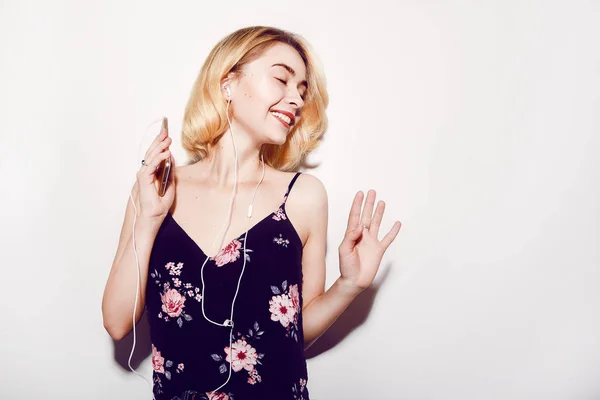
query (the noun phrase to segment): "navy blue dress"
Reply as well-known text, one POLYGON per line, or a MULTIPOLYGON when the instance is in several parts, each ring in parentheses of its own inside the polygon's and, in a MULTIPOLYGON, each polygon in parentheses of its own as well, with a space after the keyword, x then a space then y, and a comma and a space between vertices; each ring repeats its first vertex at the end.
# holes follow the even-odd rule
MULTIPOLYGON (((204 318, 201 307, 202 297, 201 267, 207 256, 168 213, 157 234, 150 257, 145 305, 150 327, 152 345, 153 389, 156 400, 190 400, 309 399, 302 321, 302 242, 286 213, 285 205, 291 188, 301 172, 297 172, 291 181, 281 204, 277 209, 249 229, 246 247, 246 265, 235 304, 232 343, 230 350, 230 327, 215 326, 204 318), (211 392, 223 384, 229 376, 229 368, 232 368, 230 381, 217 392, 211 392)), ((205 296, 205 313, 208 318, 221 323, 230 317, 231 305, 243 265, 244 238, 244 233, 228 244, 215 256, 209 259, 204 268, 205 296)))

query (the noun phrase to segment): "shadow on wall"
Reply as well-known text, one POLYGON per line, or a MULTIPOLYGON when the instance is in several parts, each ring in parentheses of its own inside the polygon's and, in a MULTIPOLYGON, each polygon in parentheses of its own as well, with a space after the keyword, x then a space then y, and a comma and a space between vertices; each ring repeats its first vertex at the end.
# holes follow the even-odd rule
MULTIPOLYGON (((131 366, 136 370, 143 361, 150 356, 152 352, 151 347, 149 324, 147 318, 145 311, 136 325, 136 341, 134 353, 131 362, 131 366)), ((131 372, 128 365, 128 361, 132 350, 134 335, 132 329, 127 336, 117 342, 113 340, 114 358, 117 363, 124 369, 131 372)))
POLYGON ((346 338, 350 333, 360 326, 366 321, 374 303, 375 297, 386 280, 389 274, 391 263, 387 263, 384 268, 381 268, 379 282, 377 285, 373 284, 362 292, 345 311, 333 324, 305 353, 307 358, 313 358, 333 348, 346 338))

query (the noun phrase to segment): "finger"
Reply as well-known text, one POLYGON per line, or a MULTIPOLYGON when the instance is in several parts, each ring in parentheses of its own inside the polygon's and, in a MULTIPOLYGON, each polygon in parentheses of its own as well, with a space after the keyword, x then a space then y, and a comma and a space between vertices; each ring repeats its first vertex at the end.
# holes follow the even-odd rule
POLYGON ((147 157, 146 161, 148 164, 148 159, 152 159, 154 157, 158 154, 169 148, 170 144, 172 143, 172 139, 169 137, 167 137, 156 145, 151 151, 149 149, 149 153, 147 157))
POLYGON ((161 162, 171 156, 171 154, 170 150, 165 150, 165 151, 158 154, 154 156, 148 161, 145 162, 149 165, 147 165, 145 171, 145 175, 149 176, 155 174, 156 170, 161 162))
POLYGON ((348 219, 347 229, 347 233, 351 232, 359 225, 360 217, 360 211, 364 195, 362 191, 358 191, 355 196, 351 208, 348 219))
POLYGON ((361 224, 370 227, 376 195, 376 192, 373 190, 369 190, 367 196, 363 211, 361 217, 361 224))
POLYGON ((385 209, 386 205, 384 201, 379 201, 375 210, 375 212, 371 221, 370 228, 369 230, 374 233, 375 237, 378 237, 380 226, 385 209))
POLYGON ((382 243, 385 249, 391 244, 396 237, 401 227, 401 223, 400 221, 396 221, 391 229, 386 236, 382 239, 381 243, 382 243))
POLYGON ((358 224, 354 229, 347 230, 346 234, 340 245, 340 250, 351 251, 355 245, 359 240, 362 236, 363 232, 362 226, 358 224))
POLYGON ((148 148, 143 159, 147 161, 150 157, 150 154, 158 144, 162 141, 167 137, 167 133, 165 130, 161 130, 161 131, 155 138, 151 144, 148 148))

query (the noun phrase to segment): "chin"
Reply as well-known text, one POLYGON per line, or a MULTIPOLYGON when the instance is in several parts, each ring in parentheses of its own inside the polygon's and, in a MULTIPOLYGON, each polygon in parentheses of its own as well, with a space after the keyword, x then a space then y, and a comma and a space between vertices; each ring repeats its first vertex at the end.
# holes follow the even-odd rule
POLYGON ((264 138, 264 142, 275 145, 284 145, 287 140, 287 134, 282 134, 281 132, 277 132, 279 133, 271 134, 264 138))

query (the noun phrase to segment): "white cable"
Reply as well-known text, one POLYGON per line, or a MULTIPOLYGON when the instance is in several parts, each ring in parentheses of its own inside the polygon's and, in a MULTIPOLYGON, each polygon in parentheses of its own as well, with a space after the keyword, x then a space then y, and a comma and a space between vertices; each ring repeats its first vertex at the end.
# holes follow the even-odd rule
POLYGON ((226 110, 226 115, 230 129, 230 133, 232 137, 234 151, 235 155, 234 176, 234 185, 232 191, 232 196, 230 200, 229 209, 226 220, 218 235, 213 242, 212 246, 214 249, 215 242, 218 238, 222 238, 221 239, 218 245, 218 249, 221 249, 225 235, 229 226, 231 219, 235 197, 237 193, 237 179, 238 161, 237 150, 236 148, 231 125, 231 122, 229 118, 229 108, 231 101, 229 97, 226 110))
MULTIPOLYGON (((230 326, 229 343, 229 372, 227 380, 220 386, 211 392, 211 396, 227 384, 231 380, 233 359, 232 355, 233 335, 234 324, 233 319, 235 303, 238 295, 246 265, 246 246, 248 234, 249 223, 252 215, 254 199, 257 191, 265 176, 265 168, 263 155, 261 152, 262 172, 261 178, 254 190, 252 198, 248 208, 246 230, 244 238, 243 263, 242 270, 239 277, 230 312, 230 318, 222 323, 218 323, 209 319, 206 315, 204 307, 205 299, 205 286, 203 273, 205 265, 209 259, 208 254, 201 268, 202 292, 201 306, 203 315, 206 320, 218 326, 230 326)), ((135 239, 135 226, 137 218, 137 208, 133 199, 132 193, 130 193, 130 199, 133 205, 135 211, 132 232, 132 241, 136 262, 138 277, 136 284, 135 300, 132 317, 133 337, 133 343, 131 352, 128 361, 128 365, 131 371, 145 380, 148 384, 152 394, 152 398, 156 400, 151 382, 145 377, 137 372, 131 365, 131 360, 133 356, 136 344, 136 323, 135 318, 140 292, 141 273, 135 239)), ((221 238, 221 232, 215 239, 220 237, 219 249, 220 249, 232 216, 234 200, 237 193, 238 155, 230 119, 229 118, 229 107, 231 100, 229 98, 226 114, 230 129, 235 156, 234 177, 234 184, 227 217, 223 227, 225 230, 221 238)), ((147 128, 142 138, 144 138, 147 131, 152 125, 162 120, 161 118, 151 123, 147 128)), ((138 148, 138 156, 140 152, 141 142, 138 148)))
MULTIPOLYGON (((136 322, 135 318, 137 310, 137 306, 139 298, 141 274, 138 255, 135 242, 135 226, 137 218, 137 209, 131 191, 129 197, 134 209, 134 218, 132 232, 132 242, 135 258, 136 259, 137 273, 138 278, 136 282, 136 286, 135 299, 132 317, 133 339, 132 348, 128 360, 128 366, 131 371, 146 381, 149 386, 153 399, 156 400, 151 382, 145 377, 139 373, 131 366, 131 362, 134 352, 137 340, 136 335, 136 322)), ((149 128, 156 123, 162 120, 162 117, 148 125, 143 135, 138 148, 138 152, 137 156, 139 157, 141 145, 146 134, 149 128)))
POLYGON ((233 319, 235 302, 241 285, 241 281, 246 267, 246 247, 248 232, 248 225, 252 213, 251 209, 257 189, 264 177, 264 159, 263 162, 263 172, 260 180, 254 191, 251 203, 249 207, 247 226, 244 239, 243 262, 242 270, 239 277, 230 312, 230 319, 221 324, 211 320, 206 316, 204 307, 205 299, 205 294, 204 289, 205 287, 203 273, 204 267, 209 258, 208 255, 201 268, 202 290, 202 312, 206 320, 218 326, 230 326, 229 344, 229 352, 230 364, 228 378, 223 384, 211 392, 211 396, 223 387, 229 382, 231 377, 233 360, 232 356, 233 332, 234 326, 233 319))
MULTIPOLYGON (((230 313, 230 318, 222 323, 215 322, 206 316, 204 305, 205 303, 205 285, 203 272, 206 264, 209 259, 208 254, 201 268, 202 292, 201 306, 203 315, 206 320, 217 326, 230 326, 229 343, 229 357, 230 361, 228 377, 226 381, 220 386, 211 392, 211 397, 219 390, 227 384, 231 380, 233 359, 232 355, 233 333, 234 326, 233 319, 235 302, 240 288, 241 282, 246 266, 246 244, 247 240, 249 223, 251 218, 254 199, 259 186, 263 181, 265 173, 264 159, 261 152, 262 170, 262 174, 260 180, 255 188, 248 210, 245 237, 244 236, 243 264, 232 303, 230 313)), ((233 203, 237 187, 238 154, 236 149, 234 136, 228 111, 230 100, 229 100, 226 113, 230 129, 235 156, 234 176, 235 180, 234 187, 234 194, 230 203, 230 210, 228 216, 227 225, 229 223, 232 211, 233 203)), ((221 239, 220 248, 222 244, 223 239, 221 239)))
POLYGON ((135 225, 137 217, 137 210, 134 202, 130 195, 135 211, 134 218, 132 234, 132 242, 134 250, 136 261, 138 276, 136 283, 136 293, 134 306, 132 318, 133 330, 133 340, 132 349, 128 361, 128 365, 131 371, 145 380, 148 384, 154 400, 156 400, 153 389, 152 384, 147 378, 137 372, 131 365, 131 361, 134 351, 136 343, 136 324, 135 317, 137 309, 137 305, 139 296, 141 275, 139 264, 138 254, 136 249, 135 240, 135 225))

